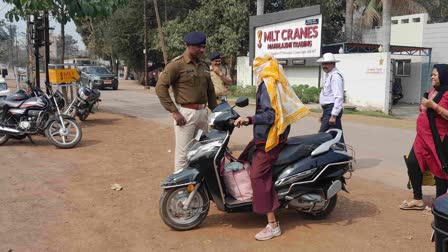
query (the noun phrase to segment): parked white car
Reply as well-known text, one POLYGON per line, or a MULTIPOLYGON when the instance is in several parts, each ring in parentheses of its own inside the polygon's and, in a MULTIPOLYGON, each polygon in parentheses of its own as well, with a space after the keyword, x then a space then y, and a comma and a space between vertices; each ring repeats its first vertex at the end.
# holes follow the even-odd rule
POLYGON ((2 99, 9 95, 10 93, 10 91, 5 80, 6 79, 4 79, 0 77, 0 99, 2 99))

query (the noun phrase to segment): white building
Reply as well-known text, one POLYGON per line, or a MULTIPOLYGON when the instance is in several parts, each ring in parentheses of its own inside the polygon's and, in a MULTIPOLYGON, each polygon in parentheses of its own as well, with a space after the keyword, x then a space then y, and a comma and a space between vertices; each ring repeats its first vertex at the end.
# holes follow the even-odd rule
MULTIPOLYGON (((377 49, 375 53, 355 53, 346 50, 344 54, 339 54, 335 57, 342 61, 336 65, 344 75, 346 96, 348 102, 364 109, 380 110, 388 114, 391 108, 391 82, 397 78, 401 79, 404 98, 399 102, 414 103, 419 103, 423 94, 429 88, 430 82, 429 76, 434 63, 448 63, 448 27, 448 23, 436 24, 428 24, 428 14, 422 14, 392 17, 391 45, 397 47, 392 47, 392 53, 379 53, 377 49)), ((289 81, 292 85, 307 84, 311 86, 318 86, 320 69, 314 59, 306 59, 306 66, 295 66, 288 63, 284 68, 289 81)), ((238 85, 252 85, 251 69, 248 63, 248 57, 239 57, 238 62, 238 85)), ((378 47, 382 42, 382 27, 363 32, 363 43, 378 47)), ((346 47, 342 43, 340 47, 346 47)))

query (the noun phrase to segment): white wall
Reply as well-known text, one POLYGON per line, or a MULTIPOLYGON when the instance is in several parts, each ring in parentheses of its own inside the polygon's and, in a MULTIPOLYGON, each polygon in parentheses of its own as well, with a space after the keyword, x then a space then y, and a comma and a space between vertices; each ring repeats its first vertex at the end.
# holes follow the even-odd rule
MULTIPOLYGON (((315 66, 284 66, 285 74, 287 78, 291 85, 297 85, 306 84, 312 86, 318 86, 319 67, 315 66)), ((252 85, 252 74, 251 67, 249 64, 249 57, 243 56, 237 58, 237 85, 245 86, 252 85)))
POLYGON ((424 13, 422 14, 408 15, 391 17, 392 21, 393 22, 398 20, 398 24, 391 24, 391 45, 410 46, 414 46, 421 47, 423 44, 423 31, 428 19, 428 13, 424 13), (410 23, 403 23, 406 19, 410 23), (415 19, 421 19, 418 23, 415 19))
POLYGON ((237 79, 236 81, 237 85, 245 86, 249 86, 252 85, 252 74, 251 67, 249 64, 249 57, 245 56, 242 56, 237 58, 237 79))
POLYGON ((347 102, 365 109, 374 110, 379 110, 388 113, 390 104, 390 73, 391 69, 390 58, 390 53, 356 53, 351 54, 338 54, 334 56, 340 61, 336 66, 342 73, 344 77, 345 87, 347 102))
POLYGON ((302 84, 312 86, 318 86, 319 67, 307 66, 285 66, 284 68, 285 74, 288 80, 291 85, 300 85, 302 84))
POLYGON ((423 46, 432 48, 432 62, 437 63, 448 63, 448 23, 440 23, 436 24, 427 24, 424 31, 423 38, 423 46))
MULTIPOLYGON (((414 46, 419 47, 423 46, 423 34, 428 18, 428 14, 425 13, 421 14, 399 16, 395 16, 391 18, 392 22, 397 21, 399 24, 391 24, 391 45, 406 46, 414 46), (413 20, 417 18, 420 18, 420 23, 413 20), (410 23, 404 23, 402 22, 407 19, 410 23)), ((363 43, 374 44, 382 44, 384 35, 382 26, 377 28, 369 30, 363 32, 362 39, 363 43)))

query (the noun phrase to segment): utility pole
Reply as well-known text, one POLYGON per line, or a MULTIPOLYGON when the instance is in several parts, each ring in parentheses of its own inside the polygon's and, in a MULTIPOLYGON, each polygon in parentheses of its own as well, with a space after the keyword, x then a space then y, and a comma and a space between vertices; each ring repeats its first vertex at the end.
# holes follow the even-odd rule
POLYGON ((154 0, 154 5, 158 27, 160 42, 162 50, 164 61, 164 62, 166 66, 168 62, 166 49, 165 46, 164 37, 161 24, 159 13, 158 9, 157 0, 154 0))
POLYGON ((263 15, 264 13, 264 8, 265 0, 257 0, 257 7, 256 5, 257 11, 257 15, 263 15))
POLYGON ((144 4, 144 16, 143 20, 144 22, 144 51, 143 49, 144 57, 144 86, 147 87, 148 87, 148 66, 147 47, 147 15, 146 17, 147 12, 147 8, 146 3, 147 5, 147 0, 143 0, 144 4))
POLYGON ((33 19, 34 23, 34 47, 35 67, 35 87, 40 88, 40 66, 39 62, 40 56, 39 50, 42 45, 43 40, 44 36, 43 26, 43 21, 39 16, 39 14, 35 14, 33 19))
MULTIPOLYGON (((50 59, 50 48, 49 23, 49 15, 48 11, 45 11, 44 14, 44 36, 45 56, 45 78, 46 82, 49 82, 49 71, 48 67, 50 59)), ((47 92, 48 94, 48 89, 47 92)))

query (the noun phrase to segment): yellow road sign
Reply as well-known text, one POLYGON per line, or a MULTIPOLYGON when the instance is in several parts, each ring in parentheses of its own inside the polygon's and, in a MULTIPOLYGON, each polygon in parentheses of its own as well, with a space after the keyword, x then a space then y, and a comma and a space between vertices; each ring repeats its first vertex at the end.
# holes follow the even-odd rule
POLYGON ((51 84, 71 83, 79 80, 79 75, 76 69, 49 69, 49 80, 51 84))

